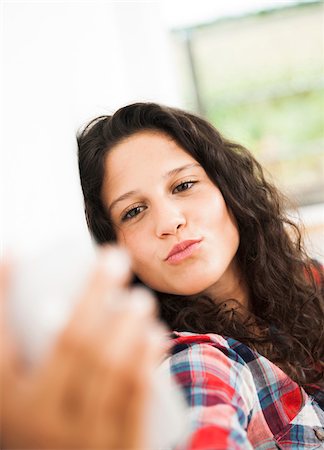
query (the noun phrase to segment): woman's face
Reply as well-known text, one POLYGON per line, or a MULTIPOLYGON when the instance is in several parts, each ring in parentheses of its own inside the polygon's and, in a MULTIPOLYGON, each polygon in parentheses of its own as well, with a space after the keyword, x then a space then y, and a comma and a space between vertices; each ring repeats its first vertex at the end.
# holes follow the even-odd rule
POLYGON ((133 135, 117 145, 108 153, 105 163, 105 176, 102 193, 104 203, 110 213, 115 229, 118 242, 127 248, 132 258, 134 272, 143 283, 157 291, 185 295, 191 295, 204 292, 208 293, 225 279, 231 278, 230 272, 234 270, 234 259, 239 243, 239 236, 236 222, 227 207, 220 191, 210 180, 202 167, 171 138, 159 132, 144 131, 133 135), (177 253, 168 258, 169 253, 177 253), (180 248, 173 248, 180 243, 180 248))

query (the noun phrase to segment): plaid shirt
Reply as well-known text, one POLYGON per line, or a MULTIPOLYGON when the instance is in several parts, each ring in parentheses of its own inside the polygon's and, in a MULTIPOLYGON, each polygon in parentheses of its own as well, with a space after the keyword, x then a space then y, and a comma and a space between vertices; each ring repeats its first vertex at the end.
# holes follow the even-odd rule
POLYGON ((190 408, 190 432, 184 443, 178 446, 176 450, 219 450, 223 449, 238 450, 256 449, 261 450, 279 449, 292 450, 324 448, 324 413, 316 401, 287 376, 281 369, 264 357, 234 339, 214 334, 196 334, 187 332, 173 333, 174 345, 169 361, 171 373, 183 389, 190 408))

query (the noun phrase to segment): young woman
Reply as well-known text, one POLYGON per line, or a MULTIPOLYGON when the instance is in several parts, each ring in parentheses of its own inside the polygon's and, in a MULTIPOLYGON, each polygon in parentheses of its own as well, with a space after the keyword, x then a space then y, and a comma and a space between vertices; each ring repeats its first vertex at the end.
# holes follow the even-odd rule
POLYGON ((318 264, 309 258, 303 249, 300 231, 285 215, 283 197, 265 177, 261 167, 248 150, 226 139, 206 121, 187 112, 151 103, 138 103, 119 109, 114 115, 95 118, 78 137, 80 177, 84 196, 86 217, 90 232, 99 244, 115 241, 126 247, 132 258, 136 280, 151 288, 158 297, 161 316, 173 332, 173 353, 169 361, 171 372, 182 387, 191 408, 192 431, 183 448, 208 449, 225 449, 320 448, 324 439, 324 414, 319 405, 323 399, 324 338, 323 299, 321 292, 322 273, 318 264))

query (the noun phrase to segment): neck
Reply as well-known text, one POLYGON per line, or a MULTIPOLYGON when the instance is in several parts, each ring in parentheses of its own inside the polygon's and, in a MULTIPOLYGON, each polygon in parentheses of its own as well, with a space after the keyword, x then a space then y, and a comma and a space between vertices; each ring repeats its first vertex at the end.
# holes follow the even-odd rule
POLYGON ((208 295, 211 298, 218 302, 222 302, 226 300, 234 300, 241 305, 244 309, 249 311, 251 310, 250 305, 248 287, 239 269, 236 259, 234 259, 230 265, 221 277, 217 282, 205 290, 204 294, 208 295))

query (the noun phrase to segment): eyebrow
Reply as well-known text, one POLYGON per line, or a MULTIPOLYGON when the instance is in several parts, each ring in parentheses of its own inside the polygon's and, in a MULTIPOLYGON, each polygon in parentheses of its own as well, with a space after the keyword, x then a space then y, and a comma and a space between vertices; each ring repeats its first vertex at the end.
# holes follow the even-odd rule
MULTIPOLYGON (((172 169, 162 176, 163 179, 167 179, 187 169, 189 169, 195 167, 201 167, 201 166, 198 162, 189 164, 176 168, 172 169)), ((125 200, 134 195, 138 194, 139 191, 135 190, 132 190, 125 193, 112 202, 112 203, 109 208, 109 212, 110 211, 116 206, 116 204, 125 200)))

